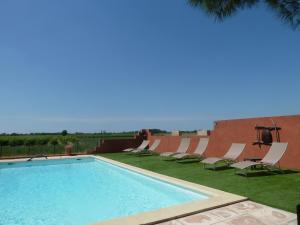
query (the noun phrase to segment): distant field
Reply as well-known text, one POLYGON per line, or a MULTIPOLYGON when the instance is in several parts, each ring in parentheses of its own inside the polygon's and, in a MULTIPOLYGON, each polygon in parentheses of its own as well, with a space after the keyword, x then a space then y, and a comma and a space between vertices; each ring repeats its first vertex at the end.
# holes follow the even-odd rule
POLYGON ((94 149, 99 144, 101 140, 114 139, 129 139, 134 137, 134 133, 105 133, 103 134, 70 134, 65 136, 57 135, 26 135, 6 136, 0 135, 0 157, 4 158, 5 157, 25 156, 43 154, 61 154, 65 152, 64 147, 67 144, 73 144, 73 153, 79 153, 84 152, 88 150, 94 149), (9 143, 3 144, 3 140, 9 143), (29 142, 33 140, 33 145, 29 142), (57 143, 55 141, 52 140, 57 140, 57 143), (54 142, 57 144, 52 144, 54 142), (21 140, 21 144, 19 143, 21 140))

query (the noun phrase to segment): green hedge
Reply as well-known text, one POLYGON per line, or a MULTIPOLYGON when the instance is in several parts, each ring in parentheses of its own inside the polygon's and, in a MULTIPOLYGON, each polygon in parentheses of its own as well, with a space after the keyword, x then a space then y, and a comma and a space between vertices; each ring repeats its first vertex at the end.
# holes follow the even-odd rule
POLYGON ((32 146, 39 145, 37 146, 44 145, 56 145, 61 144, 63 145, 75 143, 79 139, 73 136, 3 136, 1 137, 0 138, 0 146, 4 147, 5 146, 9 146, 13 147, 18 146, 32 146))
POLYGON ((0 135, 0 157, 29 156, 40 154, 60 154, 65 152, 64 147, 69 144, 73 145, 72 153, 81 153, 87 150, 95 149, 100 142, 100 140, 113 139, 124 139, 133 138, 133 133, 120 133, 110 134, 105 133, 101 134, 69 134, 65 136, 58 134, 41 135, 37 134, 17 135, 0 135))

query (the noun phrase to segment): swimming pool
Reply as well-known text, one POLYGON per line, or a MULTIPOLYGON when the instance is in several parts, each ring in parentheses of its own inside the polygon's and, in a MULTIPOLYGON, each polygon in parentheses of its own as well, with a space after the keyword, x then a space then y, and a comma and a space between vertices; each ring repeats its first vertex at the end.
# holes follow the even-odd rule
POLYGON ((25 225, 78 225, 89 224, 117 218, 179 205, 194 202, 204 201, 210 198, 210 195, 185 188, 139 173, 121 167, 93 157, 78 158, 50 160, 44 160, 28 162, 0 163, 0 224, 9 225, 16 225, 20 224, 25 225))

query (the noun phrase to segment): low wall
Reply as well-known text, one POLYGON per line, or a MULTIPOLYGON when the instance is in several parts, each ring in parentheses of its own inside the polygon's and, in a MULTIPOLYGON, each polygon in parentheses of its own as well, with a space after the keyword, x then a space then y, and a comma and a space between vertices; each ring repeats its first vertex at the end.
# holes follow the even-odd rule
MULTIPOLYGON (((279 132, 281 142, 288 142, 288 148, 279 165, 286 168, 291 168, 300 169, 300 115, 295 115, 293 116, 270 117, 241 119, 217 121, 214 130, 210 133, 208 146, 205 155, 206 157, 223 156, 227 151, 232 143, 246 143, 246 148, 239 158, 240 161, 247 157, 254 156, 263 157, 268 151, 270 147, 264 145, 260 147, 252 144, 257 139, 256 134, 255 125, 266 126, 274 126, 273 122, 282 129, 279 132)), ((180 142, 181 136, 155 136, 149 135, 150 144, 152 144, 155 139, 160 139, 161 143, 157 150, 159 152, 176 151, 180 142)), ((191 136, 191 144, 187 152, 193 152, 199 140, 200 136, 191 136)), ((273 140, 276 141, 275 131, 272 130, 273 140)))
POLYGON ((96 152, 99 153, 118 152, 120 152, 125 149, 130 148, 135 148, 139 146, 141 144, 142 140, 140 139, 114 139, 112 140, 104 140, 100 146, 96 148, 96 152))
MULTIPOLYGON (((226 120, 217 122, 214 130, 211 135, 207 153, 208 156, 222 156, 227 150, 233 142, 246 143, 246 147, 239 159, 241 160, 246 157, 255 156, 263 157, 269 149, 269 146, 265 146, 253 145, 253 143, 256 139, 256 130, 253 128, 257 125, 264 126, 273 126, 273 120, 281 129, 279 132, 281 142, 288 142, 288 148, 285 154, 281 160, 280 165, 287 168, 295 168, 300 169, 300 115, 296 115, 294 116, 268 117, 260 118, 241 119, 233 120, 226 120)), ((273 141, 276 141, 275 131, 272 131, 273 141)))
POLYGON ((136 135, 131 139, 119 139, 103 140, 100 146, 96 147, 96 153, 120 152, 125 149, 130 148, 135 148, 139 146, 145 138, 146 140, 148 134, 146 130, 142 130, 141 132, 136 135))

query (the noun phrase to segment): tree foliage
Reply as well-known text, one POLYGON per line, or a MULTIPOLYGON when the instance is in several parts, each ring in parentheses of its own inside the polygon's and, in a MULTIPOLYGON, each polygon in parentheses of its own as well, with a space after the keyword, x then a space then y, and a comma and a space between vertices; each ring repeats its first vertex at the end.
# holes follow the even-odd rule
POLYGON ((33 138, 26 138, 28 139, 24 140, 24 145, 27 146, 32 146, 36 144, 37 142, 37 140, 33 138))
POLYGON ((262 1, 256 0, 187 0, 192 6, 197 7, 201 9, 208 14, 213 16, 218 20, 223 21, 224 19, 233 15, 238 11, 243 9, 250 8, 259 3, 263 3, 269 8, 276 13, 279 18, 285 23, 289 24, 291 27, 296 29, 300 24, 300 0, 260 0, 262 1))
POLYGON ((0 138, 0 144, 1 148, 3 146, 8 146, 9 144, 9 140, 6 138, 0 138))
POLYGON ((66 136, 68 134, 67 130, 63 130, 61 133, 62 136, 66 136))
POLYGON ((55 146, 59 144, 58 139, 57 138, 53 138, 50 140, 50 144, 53 146, 55 146))
POLYGON ((31 146, 52 145, 61 145, 72 144, 79 141, 78 140, 77 138, 73 136, 35 136, 31 135, 33 136, 0 136, 0 146, 9 146, 13 147, 22 146, 31 146))

